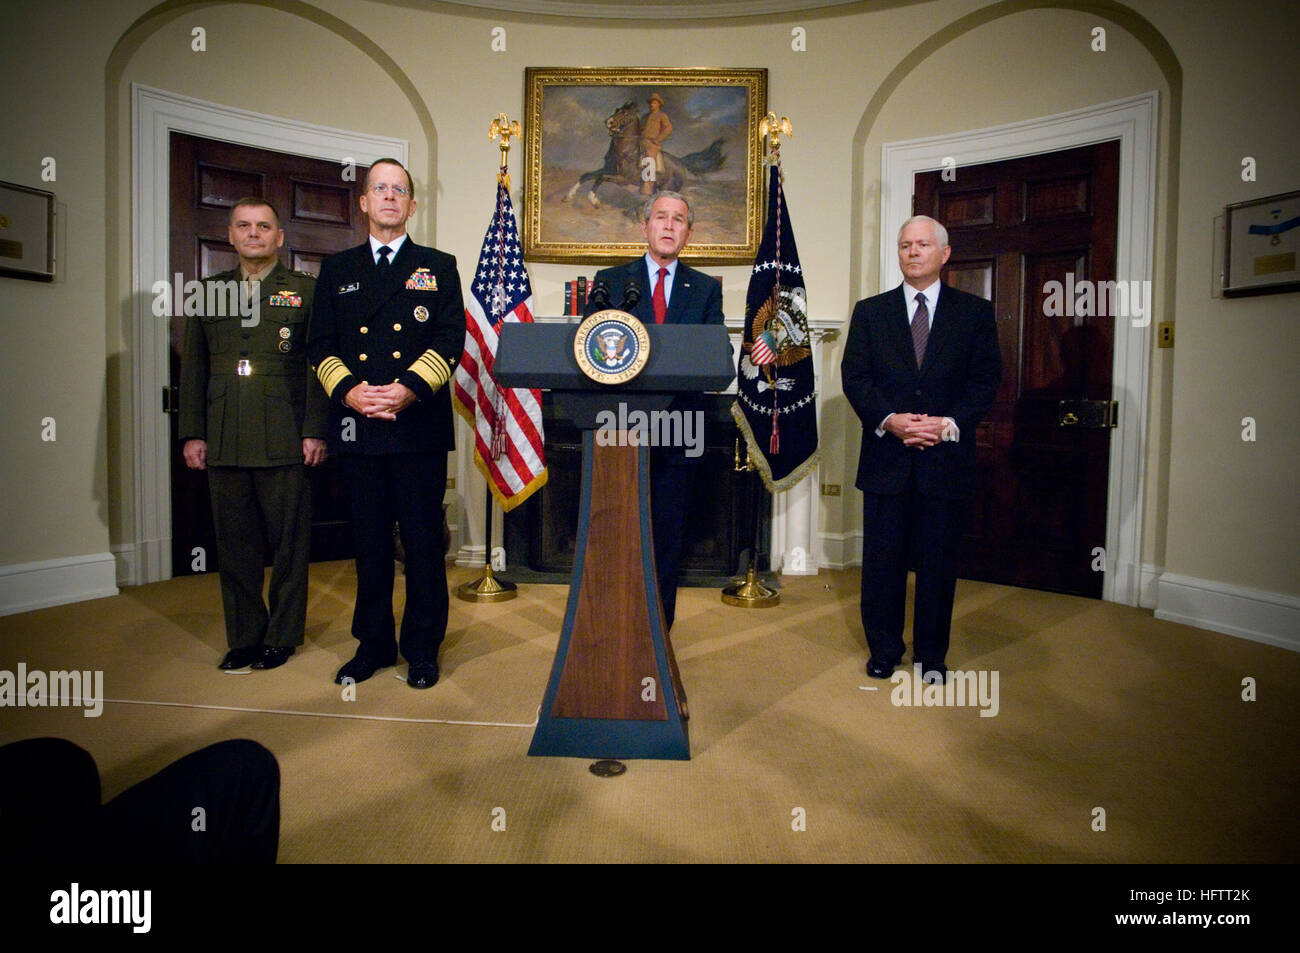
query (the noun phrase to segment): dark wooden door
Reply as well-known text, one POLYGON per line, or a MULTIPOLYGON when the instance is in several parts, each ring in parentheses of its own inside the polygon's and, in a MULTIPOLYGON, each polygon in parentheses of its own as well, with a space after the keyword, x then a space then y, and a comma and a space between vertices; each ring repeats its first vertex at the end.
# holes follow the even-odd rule
MULTIPOLYGON (((277 208, 286 237, 279 258, 288 268, 316 274, 324 257, 365 241, 367 227, 358 202, 364 183, 365 167, 356 169, 356 181, 343 181, 341 164, 172 133, 170 145, 171 171, 169 281, 179 272, 185 282, 237 267, 238 258, 226 239, 229 210, 242 196, 260 196, 277 208)), ((207 572, 217 568, 206 471, 190 471, 183 462, 178 432, 176 399, 185 317, 172 316, 170 330, 171 429, 172 575, 193 575, 194 547, 203 547, 207 572)), ((312 560, 348 558, 352 555, 346 513, 332 462, 311 471, 313 505, 312 560)))
POLYGON ((1119 143, 1111 142, 1066 151, 955 169, 955 181, 944 181, 940 171, 916 176, 913 208, 946 224, 952 253, 942 276, 945 282, 993 301, 997 317, 1003 365, 1002 383, 993 409, 976 434, 980 478, 958 574, 966 578, 1099 597, 1104 579, 1095 550, 1105 546, 1110 429, 1072 424, 1061 401, 1109 401, 1112 393, 1112 356, 1115 318, 1107 307, 1060 308, 1061 295, 1052 300, 1050 282, 1061 282, 1062 289, 1115 279, 1119 143))

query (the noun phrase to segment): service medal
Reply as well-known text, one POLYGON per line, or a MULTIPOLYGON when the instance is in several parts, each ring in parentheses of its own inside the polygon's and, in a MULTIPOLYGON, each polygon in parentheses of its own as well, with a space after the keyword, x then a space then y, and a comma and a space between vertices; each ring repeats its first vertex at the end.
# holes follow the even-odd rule
POLYGON ((416 270, 408 279, 405 286, 407 290, 438 291, 436 278, 427 268, 421 267, 416 270))

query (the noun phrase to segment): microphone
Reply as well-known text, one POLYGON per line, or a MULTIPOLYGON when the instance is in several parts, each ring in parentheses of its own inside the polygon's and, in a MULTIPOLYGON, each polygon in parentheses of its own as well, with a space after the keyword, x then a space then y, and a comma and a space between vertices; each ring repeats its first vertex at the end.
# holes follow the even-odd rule
POLYGON ((592 288, 587 304, 587 311, 590 313, 611 308, 610 293, 607 283, 602 280, 596 280, 592 288))
POLYGON ((628 279, 624 287, 624 295, 623 300, 620 306, 620 310, 630 313, 636 306, 640 299, 641 295, 639 285, 635 278, 628 279))

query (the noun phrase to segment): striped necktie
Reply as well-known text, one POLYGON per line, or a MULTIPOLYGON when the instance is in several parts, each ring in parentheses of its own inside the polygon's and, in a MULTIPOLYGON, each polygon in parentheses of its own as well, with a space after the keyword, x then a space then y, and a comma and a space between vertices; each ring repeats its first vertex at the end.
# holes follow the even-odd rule
POLYGON ((923 293, 918 292, 915 296, 917 307, 911 325, 911 333, 918 370, 923 363, 929 334, 929 312, 925 297, 923 293))

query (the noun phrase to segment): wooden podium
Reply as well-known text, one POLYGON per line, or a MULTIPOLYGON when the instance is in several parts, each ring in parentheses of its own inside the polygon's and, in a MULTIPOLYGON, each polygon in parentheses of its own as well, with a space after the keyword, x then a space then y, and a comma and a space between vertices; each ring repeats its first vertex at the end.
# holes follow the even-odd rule
POLYGON ((580 371, 573 348, 576 323, 508 323, 503 326, 493 373, 501 386, 551 389, 559 412, 583 432, 582 490, 576 551, 564 623, 529 755, 594 758, 690 760, 686 700, 662 613, 654 561, 651 525, 648 448, 634 444, 626 431, 597 430, 606 411, 622 422, 636 412, 666 411, 675 395, 725 389, 735 377, 727 329, 720 325, 648 325, 650 358, 639 375, 623 384, 603 386, 580 371))

